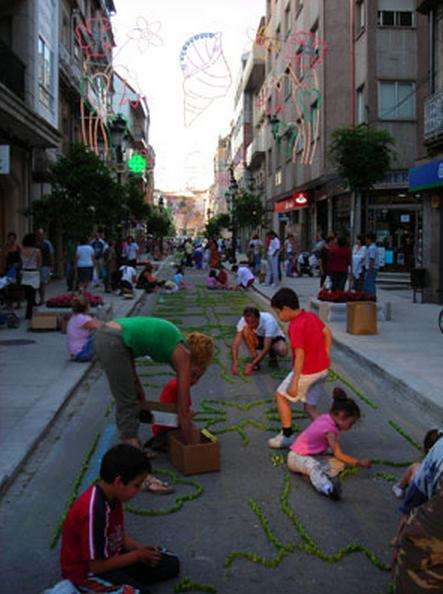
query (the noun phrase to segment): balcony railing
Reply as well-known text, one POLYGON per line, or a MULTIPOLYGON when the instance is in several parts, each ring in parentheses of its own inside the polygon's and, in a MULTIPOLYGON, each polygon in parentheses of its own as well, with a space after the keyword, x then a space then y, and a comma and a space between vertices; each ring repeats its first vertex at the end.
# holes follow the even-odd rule
POLYGON ((0 82, 6 86, 19 97, 23 100, 25 99, 25 74, 26 66, 7 45, 0 41, 0 82))
POLYGON ((443 136, 443 91, 430 96, 425 103, 424 134, 426 142, 430 142, 443 136))

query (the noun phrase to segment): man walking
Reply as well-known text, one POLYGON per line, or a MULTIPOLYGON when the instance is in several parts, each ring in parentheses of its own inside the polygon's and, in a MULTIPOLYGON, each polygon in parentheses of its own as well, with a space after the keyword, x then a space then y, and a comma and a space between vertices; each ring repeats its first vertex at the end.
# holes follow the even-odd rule
POLYGON ((41 228, 36 231, 36 246, 41 252, 40 282, 39 294, 40 296, 40 303, 44 305, 46 287, 49 282, 51 273, 54 266, 54 248, 51 242, 45 238, 45 230, 41 228))
POLYGON ((379 266, 378 249, 376 243, 376 236, 372 233, 368 233, 366 237, 366 244, 367 246, 365 258, 365 269, 364 288, 364 292, 372 296, 376 297, 376 282, 379 266))
POLYGON ((274 231, 269 231, 267 235, 269 242, 267 252, 267 268, 265 284, 271 286, 272 284, 277 285, 279 284, 279 255, 281 247, 280 241, 277 235, 274 231))

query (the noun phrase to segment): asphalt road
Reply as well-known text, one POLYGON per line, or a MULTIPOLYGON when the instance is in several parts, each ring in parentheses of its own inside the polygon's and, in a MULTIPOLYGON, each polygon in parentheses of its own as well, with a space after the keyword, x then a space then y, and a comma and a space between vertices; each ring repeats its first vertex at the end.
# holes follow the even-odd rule
MULTIPOLYGON (((337 375, 328 385, 329 391, 344 379, 361 406, 364 418, 348 433, 342 436, 343 449, 351 454, 385 461, 343 478, 343 500, 337 503, 317 494, 306 480, 288 473, 282 456, 267 449, 266 440, 274 434, 269 430, 278 426, 271 398, 281 376, 290 366, 289 360, 274 374, 266 366, 251 378, 229 376, 228 346, 234 324, 245 304, 258 297, 251 295, 209 293, 201 285, 205 277, 192 272, 187 278, 198 285, 191 291, 158 304, 154 313, 176 322, 185 330, 201 328, 217 337, 218 353, 214 364, 193 391, 194 410, 200 410, 201 425, 211 424, 211 431, 220 435, 222 471, 184 479, 173 470, 166 456, 154 461, 154 469, 169 473, 177 481, 175 494, 167 496, 138 495, 126 515, 127 531, 148 544, 160 544, 176 552, 183 562, 181 579, 151 588, 160 594, 176 591, 262 594, 272 591, 284 594, 368 593, 387 594, 389 585, 390 541, 397 527, 398 503, 391 491, 391 481, 403 471, 391 463, 415 461, 421 454, 408 439, 421 443, 425 432, 438 422, 381 377, 335 351, 332 366, 337 375), (195 583, 193 590, 177 587, 185 577, 195 583)), ((71 399, 0 504, 1 545, 1 594, 36 594, 60 580, 58 529, 68 502, 77 487, 82 489, 97 476, 101 453, 116 441, 109 389, 100 370, 95 367, 71 399)), ((171 370, 141 361, 139 368, 149 396, 157 397, 171 370)), ((146 303, 140 312, 149 315, 153 310, 146 303)), ((295 423, 302 429, 308 422, 300 417, 295 423)), ((326 412, 329 403, 324 401, 321 406, 326 412)))

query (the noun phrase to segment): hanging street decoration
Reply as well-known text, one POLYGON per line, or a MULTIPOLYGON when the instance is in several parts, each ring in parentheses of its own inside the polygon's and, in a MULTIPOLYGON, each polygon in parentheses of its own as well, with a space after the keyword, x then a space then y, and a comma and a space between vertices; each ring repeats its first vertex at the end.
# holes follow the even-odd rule
POLYGON ((140 174, 144 172, 146 168, 147 164, 147 160, 142 155, 138 154, 134 154, 128 161, 128 167, 130 171, 136 174, 140 174))

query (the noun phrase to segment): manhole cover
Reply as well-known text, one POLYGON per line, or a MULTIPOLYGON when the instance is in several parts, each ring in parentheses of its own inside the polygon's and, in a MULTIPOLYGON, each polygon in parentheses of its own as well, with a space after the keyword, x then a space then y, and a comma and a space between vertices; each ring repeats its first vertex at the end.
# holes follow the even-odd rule
POLYGON ((9 340, 0 340, 0 346, 23 346, 33 344, 37 341, 34 340, 18 339, 13 339, 9 340))

